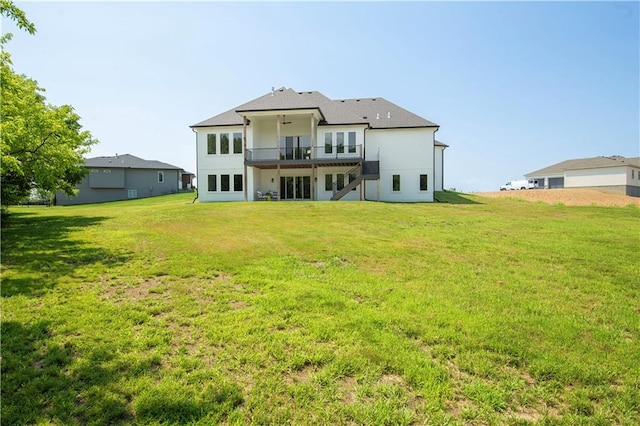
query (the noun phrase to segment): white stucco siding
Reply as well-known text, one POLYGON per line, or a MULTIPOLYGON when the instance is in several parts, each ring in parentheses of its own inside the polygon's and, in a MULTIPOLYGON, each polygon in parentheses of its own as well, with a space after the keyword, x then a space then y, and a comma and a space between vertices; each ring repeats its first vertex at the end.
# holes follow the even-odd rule
POLYGON ((610 168, 585 169, 565 171, 565 187, 587 187, 606 186, 627 185, 627 167, 614 167, 610 168))
POLYGON ((434 191, 442 191, 444 188, 444 181, 443 183, 444 175, 444 151, 445 147, 439 146, 434 146, 434 157, 435 155, 434 164, 434 191))
MULTIPOLYGON (((234 133, 238 133, 242 134, 243 130, 242 126, 236 127, 225 127, 220 127, 202 128, 197 130, 197 149, 198 167, 201 171, 202 169, 233 168, 242 167, 244 163, 244 158, 243 153, 234 153, 233 140, 234 133), (221 154, 220 134, 229 134, 229 154, 221 154), (216 134, 216 154, 208 154, 208 134, 216 134)), ((247 145, 251 147, 251 133, 247 131, 247 145)))
MULTIPOLYGON (((434 128, 419 128, 417 129, 401 129, 367 130, 366 135, 366 154, 367 160, 377 160, 379 153, 380 169, 380 200, 402 202, 433 201, 434 179, 434 128), (427 175, 427 190, 420 190, 420 175, 427 175), (400 190, 394 192, 393 188, 394 174, 400 177, 400 190)), ((377 199, 378 182, 368 181, 366 187, 366 198, 370 200, 377 199)))
MULTIPOLYGON (((249 185, 248 190, 252 189, 252 179, 242 177, 242 190, 236 190, 234 183, 234 175, 244 175, 244 153, 234 153, 233 138, 234 133, 243 133, 243 126, 220 126, 220 127, 197 128, 197 155, 199 200, 203 202, 218 201, 239 201, 244 200, 244 186, 249 185), (229 154, 221 154, 220 136, 223 132, 229 135, 229 154), (216 134, 216 154, 208 154, 208 134, 216 134), (209 191, 209 175, 216 177, 216 191, 209 191), (229 191, 222 191, 224 175, 229 177, 229 191)), ((251 133, 247 131, 247 145, 251 140, 251 133)))
MULTIPOLYGON (((243 167, 239 168, 218 168, 214 169, 204 168, 199 168, 202 178, 202 182, 200 182, 198 192, 200 201, 204 202, 215 201, 244 201, 244 185, 247 185, 243 177, 242 181, 243 185, 242 189, 235 188, 234 176, 239 175, 243 175, 244 171, 243 167), (215 191, 210 191, 209 184, 209 176, 215 176, 216 184, 215 191), (224 186, 223 179, 227 179, 223 175, 228 177, 228 191, 223 191, 224 186)), ((250 191, 252 185, 249 185, 248 190, 250 191)), ((250 183, 252 179, 247 179, 250 183)))

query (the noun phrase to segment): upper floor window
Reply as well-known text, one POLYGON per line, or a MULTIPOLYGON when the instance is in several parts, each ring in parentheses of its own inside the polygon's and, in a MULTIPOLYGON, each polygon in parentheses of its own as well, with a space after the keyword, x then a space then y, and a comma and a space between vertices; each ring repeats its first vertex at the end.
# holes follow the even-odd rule
POLYGON ((332 146, 333 146, 333 142, 332 133, 326 133, 324 134, 325 138, 324 142, 325 146, 324 150, 325 154, 331 154, 333 149, 332 146))
POLYGON ((396 192, 400 191, 400 175, 396 175, 398 174, 392 176, 392 191, 396 192))
POLYGON ((633 168, 631 171, 631 179, 634 179, 635 178, 634 174, 635 170, 633 168))
POLYGON ((158 183, 163 183, 164 181, 164 172, 162 171, 158 171, 158 183))
POLYGON ((427 191, 428 189, 428 175, 424 174, 421 174, 419 178, 420 190, 423 191, 427 191))
POLYGON ((236 154, 241 154, 242 152, 242 145, 243 147, 242 140, 242 133, 233 133, 233 153, 236 154))
POLYGON ((348 135, 348 152, 351 153, 356 153, 356 132, 349 132, 348 135))
POLYGON ((337 132, 336 137, 337 135, 337 143, 336 141, 337 147, 337 153, 344 153, 344 145, 345 141, 344 140, 344 132, 337 132))
POLYGON ((229 134, 227 133, 224 133, 220 134, 220 153, 223 154, 229 154, 229 148, 230 150, 229 141, 229 134))
POLYGON ((216 154, 216 134, 207 134, 207 154, 216 154))

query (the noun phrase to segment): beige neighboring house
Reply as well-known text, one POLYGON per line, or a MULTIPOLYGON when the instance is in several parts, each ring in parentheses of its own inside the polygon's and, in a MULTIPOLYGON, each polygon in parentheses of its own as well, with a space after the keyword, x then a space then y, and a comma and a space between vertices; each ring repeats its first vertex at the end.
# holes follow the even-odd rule
POLYGON ((631 196, 640 197, 640 157, 628 158, 616 155, 608 157, 604 156, 589 158, 568 160, 525 174, 528 179, 538 180, 538 186, 551 189, 558 188, 588 188, 621 193, 631 196))

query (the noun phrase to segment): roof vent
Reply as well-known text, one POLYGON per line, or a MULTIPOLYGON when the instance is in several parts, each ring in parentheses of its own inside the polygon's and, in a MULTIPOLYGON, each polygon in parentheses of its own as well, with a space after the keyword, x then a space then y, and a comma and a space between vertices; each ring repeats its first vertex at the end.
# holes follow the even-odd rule
POLYGON ((389 112, 388 111, 387 118, 391 118, 391 113, 389 112))
POLYGON ((271 96, 274 96, 275 92, 275 87, 272 86, 271 96))
POLYGON ((368 117, 366 116, 361 117, 364 119, 368 119, 368 117))
POLYGON ((376 101, 376 98, 372 98, 372 101, 376 101))
POLYGON ((360 99, 356 99, 356 102, 360 102, 360 99))
POLYGON ((376 115, 376 119, 380 119, 380 115, 378 112, 376 115))

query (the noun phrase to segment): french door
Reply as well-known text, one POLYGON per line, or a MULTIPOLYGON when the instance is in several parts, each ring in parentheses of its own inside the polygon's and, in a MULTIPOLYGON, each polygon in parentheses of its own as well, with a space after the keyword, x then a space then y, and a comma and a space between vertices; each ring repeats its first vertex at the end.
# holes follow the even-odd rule
POLYGON ((282 176, 280 179, 280 199, 297 200, 311 200, 311 176, 282 176))
POLYGON ((289 160, 296 159, 309 159, 311 152, 311 146, 310 144, 311 140, 310 136, 286 136, 281 138, 280 145, 281 159, 285 159, 289 160))

